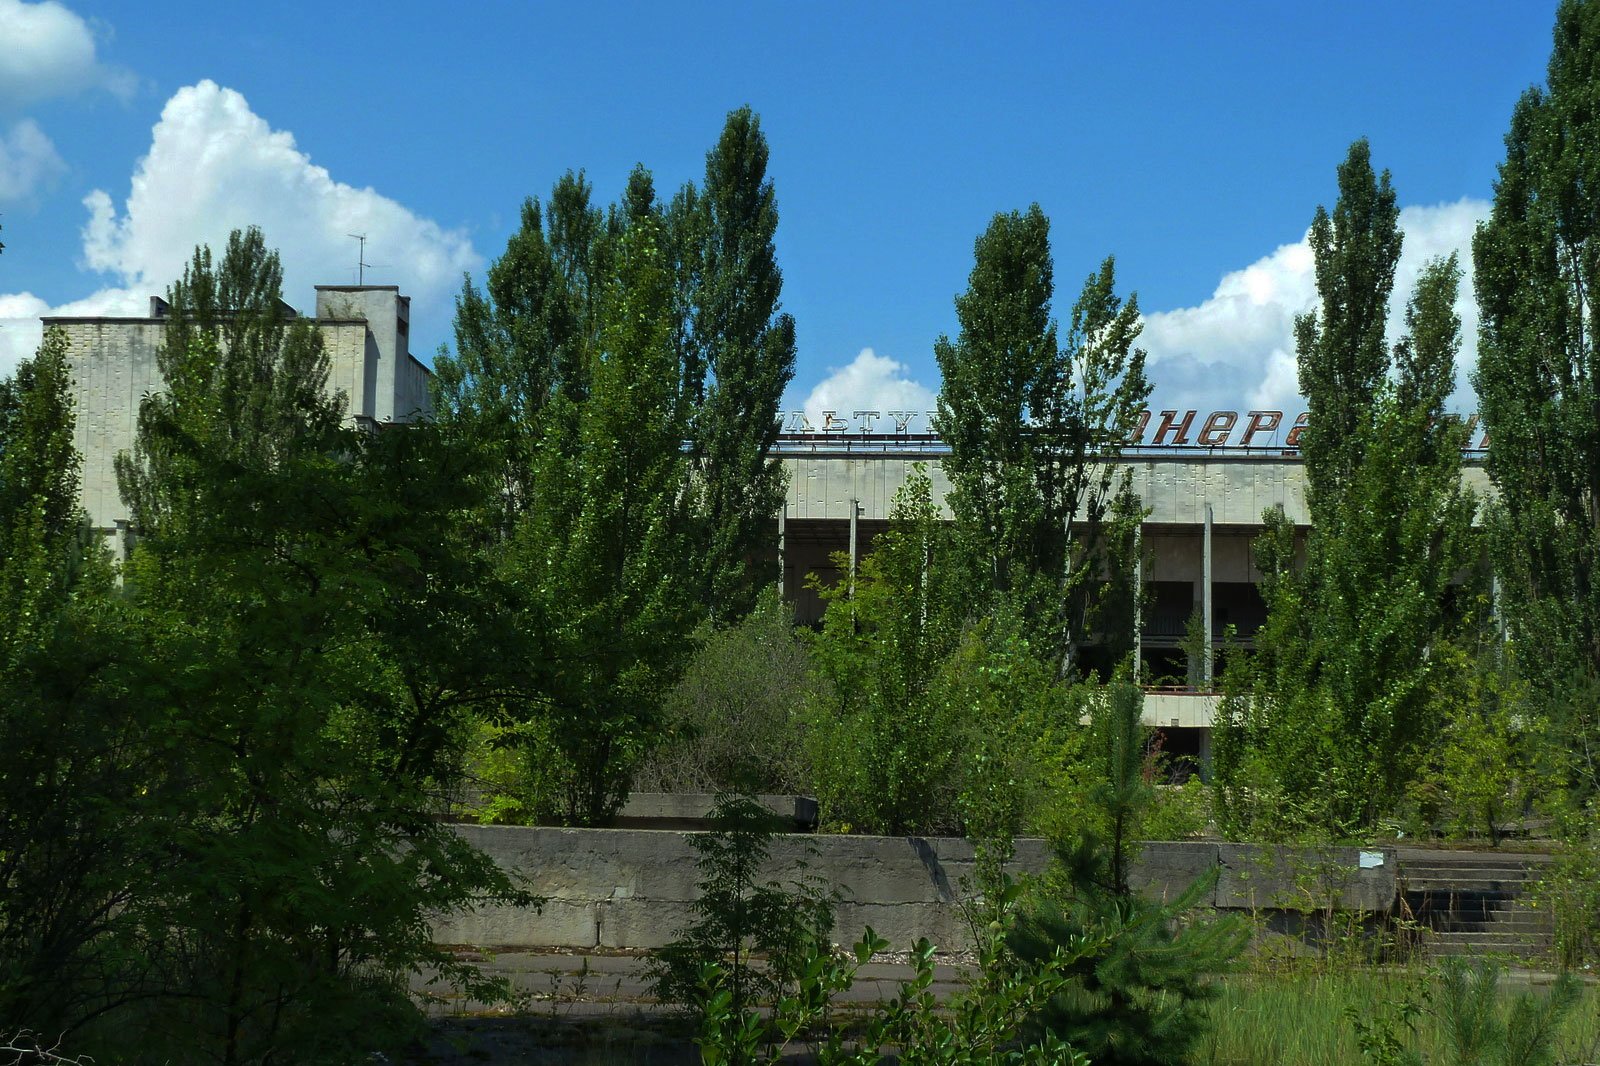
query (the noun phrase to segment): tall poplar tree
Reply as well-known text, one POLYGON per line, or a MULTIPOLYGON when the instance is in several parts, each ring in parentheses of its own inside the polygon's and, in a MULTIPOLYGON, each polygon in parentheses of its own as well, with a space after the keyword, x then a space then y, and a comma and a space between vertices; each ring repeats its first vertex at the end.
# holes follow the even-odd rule
POLYGON ((795 329, 792 317, 780 312, 781 277, 774 241, 778 218, 775 190, 767 172, 769 149, 758 118, 748 107, 730 113, 717 145, 707 154, 704 188, 687 190, 674 201, 672 230, 678 238, 679 278, 688 291, 680 305, 690 316, 682 357, 683 391, 694 413, 689 428, 700 514, 705 602, 712 618, 726 623, 748 614, 764 581, 761 557, 772 541, 772 522, 784 496, 782 467, 770 454, 779 430, 779 407, 795 364, 795 329))
POLYGON ((1563 719, 1560 730, 1574 758, 1571 768, 1591 791, 1600 788, 1600 723, 1594 695, 1600 685, 1600 342, 1600 174, 1600 2, 1565 0, 1557 9, 1546 87, 1529 89, 1514 107, 1490 217, 1474 238, 1475 278, 1481 322, 1478 371, 1473 378, 1489 440, 1488 472, 1499 497, 1489 519, 1494 559, 1514 640, 1538 651, 1517 658, 1563 719))
POLYGON ((1338 169, 1339 198, 1332 214, 1319 207, 1310 232, 1320 307, 1295 322, 1300 379, 1313 416, 1302 444, 1310 519, 1303 571, 1296 568, 1295 531, 1280 510, 1267 511, 1257 551, 1269 613, 1250 666, 1232 675, 1217 734, 1216 763, 1224 809, 1233 827, 1272 833, 1312 828, 1342 834, 1360 831, 1396 807, 1442 728, 1443 697, 1453 683, 1437 646, 1455 631, 1450 583, 1471 561, 1470 527, 1476 503, 1459 482, 1465 427, 1444 406, 1454 386, 1460 322, 1454 310, 1460 272, 1453 258, 1427 264, 1406 311, 1406 334, 1391 349, 1384 332, 1402 238, 1390 175, 1373 173, 1367 142, 1357 140, 1338 169))
POLYGON ((1036 203, 1025 213, 998 214, 975 243, 975 262, 966 292, 955 299, 960 332, 954 341, 942 336, 934 346, 943 381, 938 403, 937 427, 952 451, 943 464, 952 484, 948 499, 970 562, 968 569, 982 593, 1014 598, 1036 625, 1051 654, 1070 672, 1093 624, 1092 612, 1109 546, 1119 528, 1133 528, 1141 515, 1129 488, 1129 470, 1116 462, 1122 444, 1129 438, 1149 393, 1142 351, 1133 346, 1140 328, 1136 297, 1123 301, 1115 292, 1114 263, 1109 257, 1086 281, 1073 309, 1064 345, 1051 312, 1054 284, 1048 220, 1036 203))
POLYGON ((134 887, 160 858, 140 811, 152 781, 148 705, 125 697, 139 689, 135 672, 117 668, 128 643, 107 567, 77 504, 79 460, 73 446, 74 413, 65 335, 49 329, 37 353, 0 384, 0 752, 0 949, 0 1032, 26 1028, 79 1042, 76 1032, 85 1021, 129 996, 138 978, 137 921, 127 908, 134 887))
POLYGON ((687 656, 696 595, 688 573, 683 426, 674 418, 679 378, 671 310, 673 274, 663 237, 663 225, 647 184, 635 182, 622 212, 627 220, 614 246, 615 271, 601 295, 601 331, 587 371, 588 393, 573 409, 576 431, 570 447, 541 448, 533 475, 540 501, 521 521, 508 553, 508 574, 529 600, 543 634, 549 747, 532 751, 562 819, 579 824, 602 824, 626 798, 632 768, 658 737, 661 699, 687 656))

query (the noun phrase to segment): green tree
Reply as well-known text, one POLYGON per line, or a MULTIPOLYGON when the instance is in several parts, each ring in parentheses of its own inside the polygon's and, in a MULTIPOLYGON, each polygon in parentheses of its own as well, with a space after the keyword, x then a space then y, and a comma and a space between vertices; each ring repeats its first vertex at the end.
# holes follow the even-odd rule
POLYGON ((773 517, 783 501, 783 468, 770 454, 779 430, 779 404, 795 369, 795 329, 792 317, 779 311, 782 282, 774 242, 778 216, 774 186, 767 172, 769 149, 758 118, 747 106, 729 114, 719 142, 707 155, 703 189, 686 189, 674 200, 670 224, 678 257, 679 311, 689 316, 680 340, 684 397, 693 414, 686 428, 695 463, 705 602, 711 618, 724 623, 750 612, 764 583, 762 556, 769 548, 773 517))
POLYGON ((955 739, 962 726, 957 710, 938 698, 936 680, 943 665, 959 644, 963 607, 954 584, 947 580, 949 534, 932 499, 931 480, 920 466, 908 477, 891 510, 890 528, 877 538, 873 552, 861 559, 852 581, 817 588, 827 606, 822 629, 811 648, 823 684, 814 695, 807 741, 823 820, 859 831, 897 834, 954 828, 955 770, 962 753, 955 739))
POLYGON ((811 660, 804 639, 795 627, 793 605, 784 601, 773 586, 764 591, 754 611, 736 624, 704 636, 680 681, 667 696, 664 705, 671 734, 634 782, 641 791, 707 793, 740 790, 761 794, 810 792, 812 785, 804 748, 802 711, 813 684, 811 660))
POLYGON ((1145 777, 1148 732, 1141 723, 1142 693, 1132 685, 1116 682, 1105 689, 1092 714, 1089 762, 1094 782, 1074 834, 1055 840, 1057 862, 1007 941, 1023 965, 1039 965, 1063 946, 1082 942, 1097 945, 1065 968, 1069 981, 1033 1017, 1036 1026, 1107 1066, 1174 1066, 1187 1062, 1208 1024, 1206 1004, 1218 991, 1212 977, 1229 969, 1247 942, 1249 933, 1235 919, 1197 920, 1192 913, 1217 875, 1204 876, 1171 901, 1159 902, 1141 895, 1133 884, 1132 867, 1140 846, 1133 834, 1154 800, 1154 790, 1145 777))
POLYGON ((934 347, 943 378, 936 424, 952 450, 944 465, 951 482, 949 501, 977 590, 1013 599, 1038 628, 1041 651, 1070 672, 1090 631, 1111 527, 1136 525, 1141 513, 1133 503, 1127 469, 1115 465, 1120 446, 1130 436, 1149 392, 1142 351, 1132 347, 1140 328, 1136 298, 1117 297, 1112 259, 1088 278, 1073 309, 1064 345, 1052 316, 1053 274, 1048 221, 1036 204, 1025 213, 998 214, 975 243, 975 262, 966 292, 955 299, 961 330, 954 342, 942 336, 934 347))
POLYGON ((1480 226, 1473 243, 1476 288, 1481 317, 1479 364, 1473 379, 1489 439, 1487 467, 1498 498, 1486 521, 1512 639, 1538 652, 1519 656, 1521 666, 1548 701, 1564 755, 1562 773, 1587 797, 1600 788, 1600 723, 1595 696, 1600 690, 1600 451, 1600 305, 1593 294, 1600 283, 1600 214, 1595 211, 1593 191, 1600 179, 1600 118, 1593 101, 1600 70, 1600 3, 1566 0, 1557 9, 1546 87, 1527 90, 1513 110, 1489 219, 1480 226))
POLYGON ((159 358, 166 388, 141 406, 136 450, 118 464, 139 537, 125 576, 143 659, 155 673, 148 690, 161 712, 151 740, 164 759, 159 822, 168 854, 129 906, 141 922, 155 1005, 124 1021, 151 1058, 204 1051, 224 1063, 351 1058, 409 1034, 420 1019, 406 992, 409 974, 427 965, 483 989, 472 973, 430 944, 428 917, 484 899, 524 900, 499 870, 438 820, 444 798, 458 785, 464 718, 495 697, 502 677, 483 646, 494 639, 478 627, 498 616, 460 552, 459 518, 475 503, 468 455, 422 454, 435 439, 427 430, 371 434, 343 425, 343 397, 326 391, 327 358, 314 326, 281 313, 278 258, 253 230, 234 234, 219 262, 202 248, 169 294, 173 320, 159 358))
POLYGON ((76 502, 80 462, 74 450, 72 394, 64 334, 50 329, 36 355, 0 384, 0 750, 6 753, 0 764, 0 1031, 32 1030, 76 1039, 79 1028, 137 994, 140 968, 130 902, 143 877, 161 858, 144 816, 145 796, 160 777, 146 734, 152 720, 146 703, 128 697, 139 690, 140 672, 132 655, 107 565, 76 502))
POLYGON ((1442 728, 1443 693, 1461 680, 1442 644, 1458 629, 1451 582, 1475 558, 1470 526, 1477 503, 1459 481, 1465 427, 1443 409, 1453 385, 1460 324, 1454 310, 1460 275, 1453 257, 1426 266, 1405 314, 1407 332, 1391 350, 1382 334, 1401 238, 1389 174, 1374 175, 1366 142, 1357 141, 1338 170, 1340 198, 1332 215, 1319 208, 1311 233, 1321 308, 1296 322, 1300 373, 1317 428, 1303 439, 1311 522, 1303 569, 1296 566, 1296 533, 1280 510, 1266 512, 1257 551, 1269 613, 1253 661, 1232 676, 1218 735, 1217 766, 1222 813, 1236 831, 1257 818, 1259 831, 1357 833, 1397 808, 1442 728))
POLYGON ((508 548, 508 576, 530 600, 534 627, 543 634, 546 686, 545 745, 534 747, 532 758, 556 761, 539 769, 564 819, 586 825, 602 823, 625 800, 633 768, 661 735, 661 703, 691 649, 693 589, 689 583, 684 486, 688 477, 682 428, 675 420, 678 366, 671 319, 672 271, 655 205, 636 193, 629 218, 616 246, 616 272, 604 293, 599 346, 590 353, 587 395, 580 401, 560 397, 575 430, 570 440, 545 438, 538 446, 532 476, 540 504, 525 513, 508 548))

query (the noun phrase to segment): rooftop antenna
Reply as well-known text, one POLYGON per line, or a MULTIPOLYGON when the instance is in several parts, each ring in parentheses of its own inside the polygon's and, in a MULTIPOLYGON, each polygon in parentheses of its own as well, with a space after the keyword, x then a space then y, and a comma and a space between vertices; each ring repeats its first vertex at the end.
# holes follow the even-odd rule
POLYGON ((366 263, 364 259, 364 249, 367 238, 365 234, 346 234, 352 238, 358 240, 359 244, 358 255, 358 286, 364 285, 364 270, 366 266, 371 265, 366 263))

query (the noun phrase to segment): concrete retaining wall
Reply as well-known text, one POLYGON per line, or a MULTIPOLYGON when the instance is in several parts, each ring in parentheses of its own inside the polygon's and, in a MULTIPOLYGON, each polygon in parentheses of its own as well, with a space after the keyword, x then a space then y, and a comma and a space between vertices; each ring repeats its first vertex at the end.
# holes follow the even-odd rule
MULTIPOLYGON (((671 941, 691 919, 699 874, 688 832, 671 831, 460 826, 457 831, 504 867, 527 878, 528 887, 548 900, 540 911, 489 907, 436 922, 435 941, 503 949, 655 949, 671 941)), ((868 924, 900 950, 924 936, 939 946, 958 950, 968 942, 959 901, 969 893, 974 873, 974 846, 960 838, 805 835, 776 838, 767 877, 784 882, 808 876, 837 893, 835 936, 849 942, 868 924)), ((1304 912, 1329 909, 1387 915, 1397 898, 1393 850, 1360 851, 1348 848, 1306 850, 1212 843, 1156 843, 1146 845, 1133 877, 1147 892, 1169 899, 1208 870, 1221 868, 1216 884, 1202 902, 1223 910, 1304 912)), ((1045 869, 1050 854, 1043 840, 1021 840, 1013 869, 1034 874, 1045 869)))

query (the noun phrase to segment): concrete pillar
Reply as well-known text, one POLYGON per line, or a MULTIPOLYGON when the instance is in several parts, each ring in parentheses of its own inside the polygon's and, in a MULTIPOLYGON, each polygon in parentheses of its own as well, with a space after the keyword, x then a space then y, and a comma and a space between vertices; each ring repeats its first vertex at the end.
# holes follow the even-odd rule
POLYGON ((1506 627, 1504 615, 1502 609, 1502 585, 1497 571, 1492 573, 1491 580, 1491 611, 1498 645, 1503 649, 1506 639, 1506 627))
POLYGON ((786 519, 788 506, 786 500, 778 515, 778 527, 777 546, 778 568, 777 582, 780 600, 786 597, 786 519))
POLYGON ((859 502, 857 498, 852 496, 849 501, 849 523, 848 542, 849 558, 848 587, 849 598, 853 599, 857 567, 859 502))
POLYGON ((1212 507, 1209 502, 1205 504, 1203 534, 1202 585, 1202 618, 1205 637, 1202 674, 1203 688, 1208 691, 1213 688, 1213 664, 1214 660, 1213 641, 1212 562, 1212 537, 1213 515, 1212 507))
POLYGON ((1134 562, 1135 570, 1134 574, 1133 637, 1134 649, 1133 680, 1136 685, 1140 684, 1142 679, 1142 572, 1143 568, 1142 543, 1142 523, 1135 528, 1134 541, 1135 557, 1134 562))

